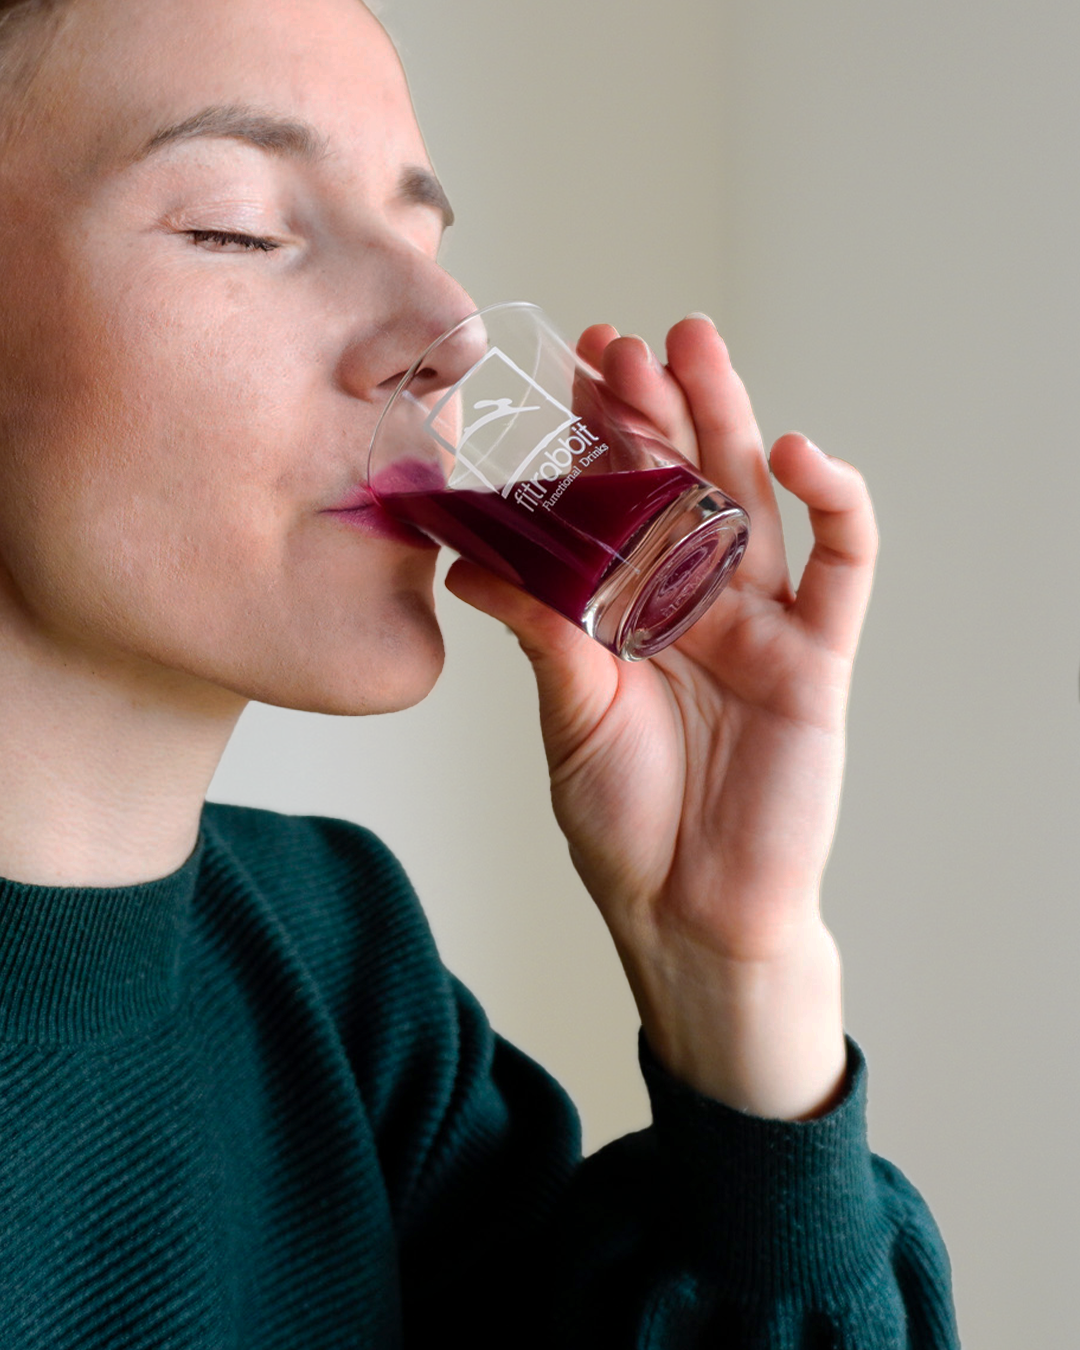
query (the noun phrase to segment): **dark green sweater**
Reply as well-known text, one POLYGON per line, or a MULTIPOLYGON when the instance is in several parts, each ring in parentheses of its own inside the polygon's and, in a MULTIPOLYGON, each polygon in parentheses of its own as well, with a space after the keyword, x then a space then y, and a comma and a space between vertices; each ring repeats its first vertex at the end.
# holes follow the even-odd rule
POLYGON ((831 1115, 807 1125, 761 1121, 708 1102, 670 1080, 642 1053, 656 1124, 581 1163, 575 1113, 558 1087, 535 1064, 493 1036, 475 1000, 443 970, 415 896, 394 858, 367 832, 346 824, 209 805, 196 854, 175 875, 127 889, 55 889, 0 882, 0 1340, 3 1349, 324 1350, 328 1347, 762 1347, 861 1350, 955 1346, 946 1252, 922 1200, 897 1170, 866 1149, 864 1062, 852 1044, 848 1095, 831 1115))

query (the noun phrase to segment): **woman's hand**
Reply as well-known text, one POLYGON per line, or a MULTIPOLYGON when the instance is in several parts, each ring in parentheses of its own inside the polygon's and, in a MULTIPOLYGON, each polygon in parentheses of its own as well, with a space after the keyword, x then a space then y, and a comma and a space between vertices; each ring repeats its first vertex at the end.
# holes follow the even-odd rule
POLYGON ((621 338, 606 325, 587 329, 578 348, 623 399, 638 408, 750 514, 751 538, 744 560, 720 600, 676 644, 648 662, 623 663, 558 615, 473 564, 456 562, 447 580, 454 593, 511 626, 534 666, 555 810, 578 870, 609 926, 632 987, 651 1048, 671 1073, 709 1095, 756 1114, 798 1119, 827 1110, 844 1078, 838 954, 820 918, 817 892, 835 828, 843 764, 845 707, 852 663, 871 584, 877 537, 869 498, 859 473, 793 434, 777 441, 767 462, 747 395, 710 320, 693 315, 671 328, 665 372, 639 338, 621 338), (769 465, 775 478, 807 506, 815 543, 796 593, 789 579, 769 465))

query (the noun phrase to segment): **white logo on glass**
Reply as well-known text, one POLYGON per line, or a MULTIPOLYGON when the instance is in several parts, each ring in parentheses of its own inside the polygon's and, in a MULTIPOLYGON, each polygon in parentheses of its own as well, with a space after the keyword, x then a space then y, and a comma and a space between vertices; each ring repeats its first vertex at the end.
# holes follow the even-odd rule
POLYGON ((457 488, 479 485, 507 496, 515 484, 527 478, 529 465, 562 432, 576 420, 575 414, 558 402, 497 347, 491 347, 483 358, 433 406, 423 424, 430 435, 456 457, 448 485, 457 488), (465 424, 454 445, 437 427, 447 404, 460 394, 465 424), (514 439, 499 453, 500 447, 511 428, 515 429, 514 439))

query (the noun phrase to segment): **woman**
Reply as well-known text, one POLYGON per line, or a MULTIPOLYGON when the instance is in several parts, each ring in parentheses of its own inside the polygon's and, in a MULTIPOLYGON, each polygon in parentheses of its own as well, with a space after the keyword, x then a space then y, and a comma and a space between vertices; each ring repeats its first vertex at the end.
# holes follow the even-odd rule
POLYGON ((601 325, 584 333, 580 350, 751 512, 754 540, 731 591, 676 647, 650 663, 627 667, 555 615, 477 568, 456 563, 450 588, 514 628, 535 670, 557 814, 579 871, 611 930, 639 1009, 655 1127, 580 1164, 573 1111, 554 1083, 491 1034, 476 1004, 441 968, 406 880, 382 847, 358 827, 203 805, 212 770, 247 699, 349 715, 395 710, 424 697, 443 656, 432 604, 433 550, 370 507, 351 511, 378 409, 415 353, 474 306, 434 260, 449 208, 429 166, 393 47, 357 0, 63 0, 10 6, 4 39, 1 231, 6 292, 0 322, 0 720, 0 1085, 3 1251, 0 1296, 9 1346, 431 1345, 458 1333, 484 1345, 954 1345, 945 1251, 919 1196, 864 1140, 864 1062, 841 1028, 839 958, 817 908, 841 783, 844 701, 875 554, 873 514, 858 474, 791 434, 766 461, 745 394, 710 321, 693 315, 670 330, 665 370, 641 342, 601 325), (816 543, 796 596, 789 586, 768 467, 808 507, 816 543))

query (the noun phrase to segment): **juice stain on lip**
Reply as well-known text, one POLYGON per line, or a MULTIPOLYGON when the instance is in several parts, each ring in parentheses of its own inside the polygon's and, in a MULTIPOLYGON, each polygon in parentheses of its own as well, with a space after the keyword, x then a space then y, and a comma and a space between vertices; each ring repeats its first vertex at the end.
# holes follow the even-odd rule
POLYGON ((324 513, 338 518, 357 530, 372 537, 389 540, 422 549, 434 550, 439 547, 438 543, 428 535, 415 528, 405 520, 394 517, 369 498, 365 503, 350 507, 334 509, 324 513))

